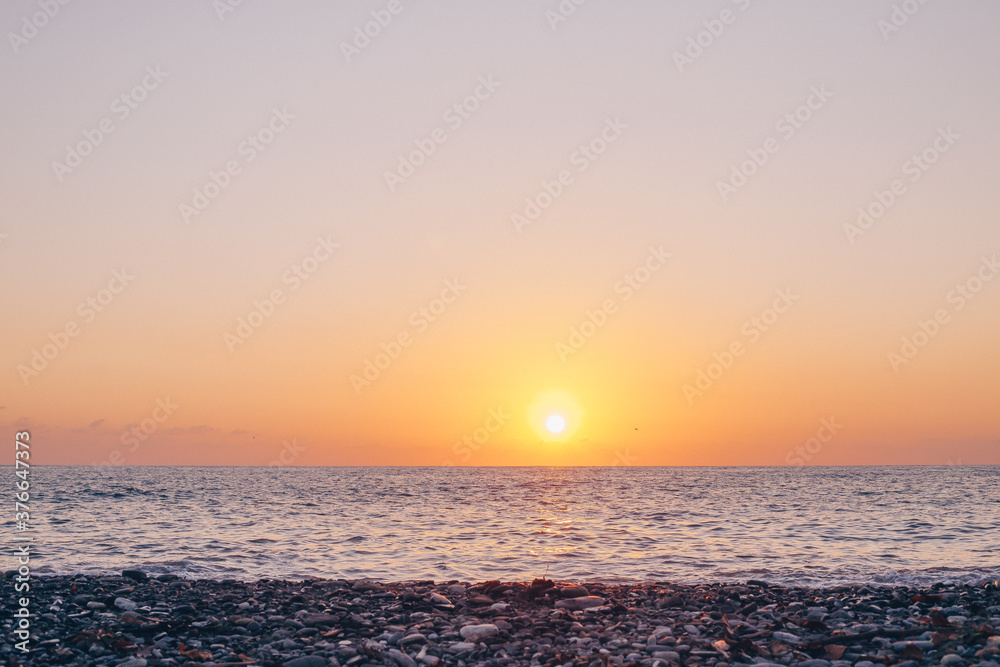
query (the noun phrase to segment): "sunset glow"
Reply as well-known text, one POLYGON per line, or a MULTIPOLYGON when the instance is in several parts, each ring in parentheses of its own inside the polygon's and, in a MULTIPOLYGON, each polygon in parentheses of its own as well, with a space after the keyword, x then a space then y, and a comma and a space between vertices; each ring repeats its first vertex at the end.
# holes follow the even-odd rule
MULTIPOLYGON (((999 463, 1000 427, 995 378, 1000 377, 1000 229, 995 187, 1000 92, 982 76, 1000 66, 994 37, 1000 5, 927 5, 903 27, 883 30, 890 6, 854 1, 823 6, 723 1, 735 20, 712 33, 720 10, 697 3, 563 3, 577 10, 555 21, 537 2, 404 4, 389 28, 372 22, 376 4, 329 3, 292 11, 281 5, 239 3, 219 21, 209 3, 167 3, 141 11, 116 0, 90 16, 71 4, 1 61, 7 105, 0 219, 0 304, 7 323, 0 353, 0 425, 25 429, 50 444, 37 455, 42 463, 378 465, 613 465, 786 465, 999 463)), ((13 36, 38 8, 16 2, 2 11, 13 36)))

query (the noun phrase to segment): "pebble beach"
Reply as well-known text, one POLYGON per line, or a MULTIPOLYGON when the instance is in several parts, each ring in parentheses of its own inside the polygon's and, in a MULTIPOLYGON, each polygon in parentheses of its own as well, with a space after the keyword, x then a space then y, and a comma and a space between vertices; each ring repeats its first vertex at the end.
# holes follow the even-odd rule
MULTIPOLYGON (((927 587, 840 586, 825 588, 782 587, 762 581, 691 585, 658 582, 626 585, 560 581, 502 582, 330 580, 282 581, 194 580, 127 570, 116 576, 48 576, 32 579, 33 633, 27 655, 4 642, 0 659, 7 665, 106 665, 118 667, 158 667, 184 664, 277 667, 476 665, 672 666, 795 665, 806 667, 873 667, 877 665, 969 667, 1000 667, 1000 594, 995 581, 977 585, 937 584, 927 587)), ((2 585, 5 609, 15 606, 14 572, 7 572, 2 585)), ((11 637, 13 620, 4 618, 4 636, 11 637)))

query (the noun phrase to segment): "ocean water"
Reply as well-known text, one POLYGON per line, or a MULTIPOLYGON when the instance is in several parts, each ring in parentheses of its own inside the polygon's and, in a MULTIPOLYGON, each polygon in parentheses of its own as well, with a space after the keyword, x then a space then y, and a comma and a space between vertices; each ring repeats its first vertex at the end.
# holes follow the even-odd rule
POLYGON ((789 585, 827 585, 841 583, 927 584, 939 581, 981 582, 1000 578, 1000 467, 654 468, 462 468, 71 467, 32 467, 32 529, 35 536, 34 573, 99 573, 137 567, 152 573, 172 573, 191 578, 349 578, 461 580, 527 580, 541 576, 565 580, 619 582, 650 580, 694 582, 758 579, 789 585))

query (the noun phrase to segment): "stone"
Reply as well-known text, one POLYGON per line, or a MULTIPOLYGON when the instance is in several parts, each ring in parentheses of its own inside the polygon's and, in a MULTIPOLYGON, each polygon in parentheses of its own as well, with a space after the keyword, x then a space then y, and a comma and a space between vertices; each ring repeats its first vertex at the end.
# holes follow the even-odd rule
POLYGON ((137 609, 139 605, 135 602, 125 598, 119 597, 114 600, 114 606, 125 611, 131 611, 137 609))
POLYGON ((369 580, 358 580, 352 585, 352 590, 360 592, 380 591, 382 587, 378 584, 369 580))
POLYGON ((793 645, 797 645, 801 643, 801 638, 796 635, 789 633, 780 631, 776 631, 772 635, 774 639, 793 645))
POLYGON ((591 596, 587 596, 561 600, 555 602, 555 607, 573 611, 577 611, 589 608, 600 606, 604 604, 604 598, 597 596, 591 596))
POLYGON ((560 596, 564 598, 575 598, 589 596, 589 592, 584 586, 563 586, 559 591, 560 596))
POLYGON ((494 624, 467 625, 461 628, 460 635, 465 639, 471 642, 478 642, 486 638, 496 635, 499 631, 498 627, 494 624))
POLYGON ((316 614, 310 614, 301 618, 301 623, 306 626, 313 627, 319 626, 328 627, 334 626, 338 623, 339 619, 337 616, 325 613, 318 613, 316 614))
POLYGON ((482 595, 473 595, 468 600, 469 604, 477 606, 481 606, 492 605, 494 602, 492 598, 488 596, 482 595))
POLYGON ((388 652, 389 657, 400 667, 416 667, 416 662, 408 655, 397 649, 390 649, 388 652))
POLYGON ((331 663, 327 659, 317 655, 310 655, 292 659, 283 663, 283 667, 326 667, 331 663))
POLYGON ((133 580, 138 582, 142 582, 147 581, 148 577, 145 573, 140 570, 131 570, 122 570, 122 577, 133 580))

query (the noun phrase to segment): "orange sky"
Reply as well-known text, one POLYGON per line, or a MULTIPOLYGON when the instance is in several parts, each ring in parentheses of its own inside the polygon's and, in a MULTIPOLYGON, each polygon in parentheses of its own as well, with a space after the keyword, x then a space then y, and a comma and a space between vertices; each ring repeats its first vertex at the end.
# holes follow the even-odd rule
MULTIPOLYGON (((0 359, 0 421, 8 431, 31 429, 36 462, 57 464, 370 465, 791 465, 1000 463, 998 213, 996 195, 1000 87, 988 76, 1000 63, 994 39, 1000 8, 991 4, 928 5, 892 30, 892 4, 851 1, 820 7, 689 1, 654 7, 588 3, 561 22, 556 2, 406 4, 369 42, 353 40, 385 3, 352 6, 244 5, 219 17, 207 2, 138 9, 123 0, 96 7, 72 5, 0 56, 5 91, 0 223, 0 308, 5 320, 0 359), (552 414, 567 422, 559 435, 544 428, 552 414)), ((0 10, 0 23, 15 31, 37 7, 17 2, 0 10)))

